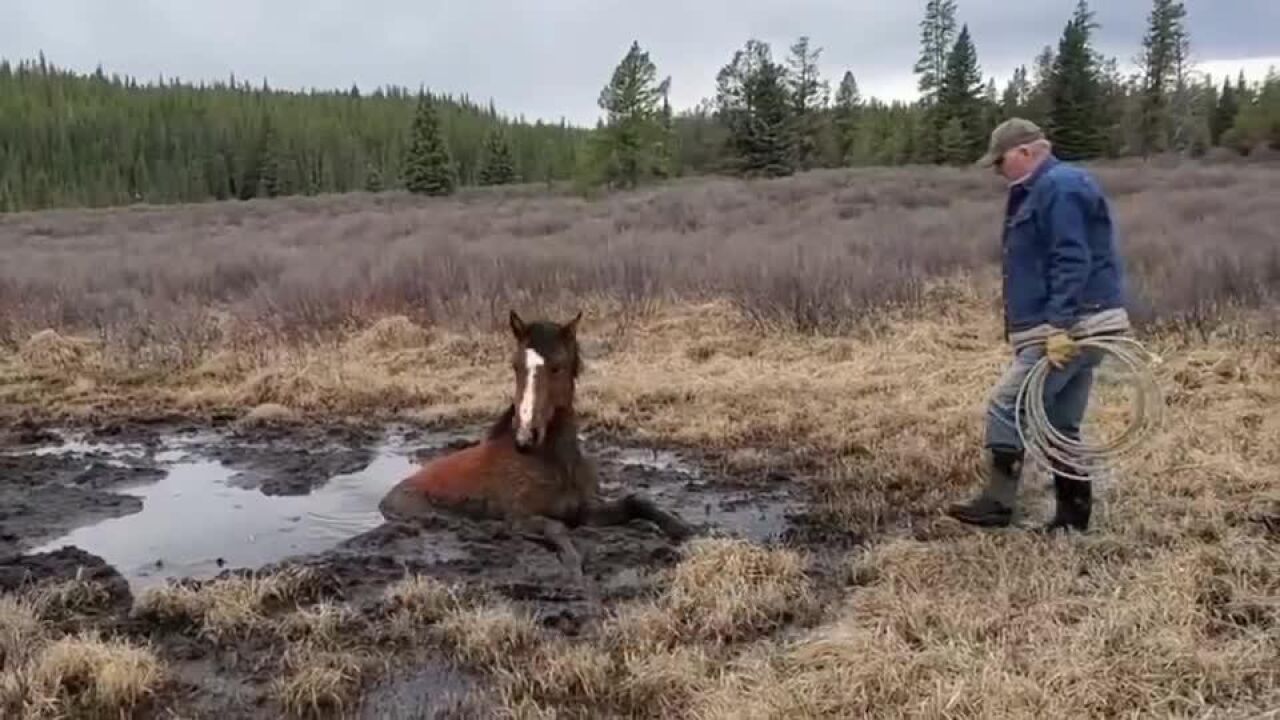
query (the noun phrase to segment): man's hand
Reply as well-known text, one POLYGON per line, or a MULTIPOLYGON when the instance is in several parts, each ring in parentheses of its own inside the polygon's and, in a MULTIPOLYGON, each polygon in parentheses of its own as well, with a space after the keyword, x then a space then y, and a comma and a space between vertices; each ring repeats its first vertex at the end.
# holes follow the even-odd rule
POLYGON ((1046 354, 1052 366, 1058 369, 1063 367, 1078 354, 1079 348, 1065 331, 1057 330, 1046 339, 1046 354))

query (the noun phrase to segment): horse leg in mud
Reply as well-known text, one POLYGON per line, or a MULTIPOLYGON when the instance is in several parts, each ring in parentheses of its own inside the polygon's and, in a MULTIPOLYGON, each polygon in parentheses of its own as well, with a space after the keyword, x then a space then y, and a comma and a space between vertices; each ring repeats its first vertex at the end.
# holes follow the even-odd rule
POLYGON ((584 593, 587 602, 593 613, 600 607, 600 601, 594 583, 590 582, 584 573, 582 556, 572 541, 566 526, 558 520, 544 516, 534 516, 517 520, 517 532, 536 542, 549 544, 556 552, 561 562, 568 570, 584 593))
POLYGON ((674 514, 661 509, 651 499, 639 494, 632 494, 616 500, 597 502, 586 514, 586 524, 597 526, 622 525, 633 519, 647 520, 655 524, 669 537, 678 542, 688 538, 694 534, 693 528, 674 514))

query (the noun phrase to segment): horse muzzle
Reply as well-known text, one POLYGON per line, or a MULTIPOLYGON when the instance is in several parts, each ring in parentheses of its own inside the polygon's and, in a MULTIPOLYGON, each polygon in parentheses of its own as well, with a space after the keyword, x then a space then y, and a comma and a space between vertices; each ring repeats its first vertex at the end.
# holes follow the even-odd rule
POLYGON ((515 448, 520 452, 525 453, 530 452, 536 448, 541 442, 542 438, 542 432, 537 429, 527 428, 521 427, 516 430, 514 440, 515 448))

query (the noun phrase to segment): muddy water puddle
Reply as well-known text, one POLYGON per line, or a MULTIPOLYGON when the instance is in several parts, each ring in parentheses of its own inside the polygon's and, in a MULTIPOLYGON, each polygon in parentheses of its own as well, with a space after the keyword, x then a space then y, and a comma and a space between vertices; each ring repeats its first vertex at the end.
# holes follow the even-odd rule
MULTIPOLYGON (((67 437, 50 445, 4 451, 11 460, 28 459, 63 471, 53 483, 93 485, 95 476, 116 473, 104 493, 122 499, 108 517, 94 517, 48 533, 24 552, 41 553, 71 545, 103 558, 127 579, 135 591, 176 577, 207 578, 229 569, 253 568, 345 547, 358 552, 368 545, 361 540, 386 528, 376 505, 386 491, 408 474, 423 458, 448 451, 467 436, 456 433, 436 434, 390 430, 362 438, 297 438, 191 432, 123 442, 67 437)), ((789 528, 788 515, 801 510, 799 503, 779 488, 730 489, 719 486, 693 463, 671 451, 587 446, 600 465, 603 490, 610 495, 639 491, 710 532, 770 542, 789 528)), ((430 530, 399 548, 430 564, 473 563, 477 544, 450 538, 443 527, 434 536, 430 530)))

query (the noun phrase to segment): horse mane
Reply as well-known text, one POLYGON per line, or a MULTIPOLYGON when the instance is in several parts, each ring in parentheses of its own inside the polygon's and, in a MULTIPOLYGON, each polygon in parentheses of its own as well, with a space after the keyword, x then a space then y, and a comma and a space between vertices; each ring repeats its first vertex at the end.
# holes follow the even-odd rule
POLYGON ((486 434, 486 438, 490 440, 498 439, 513 433, 513 422, 516 410, 514 403, 508 405, 504 412, 491 424, 486 434))

